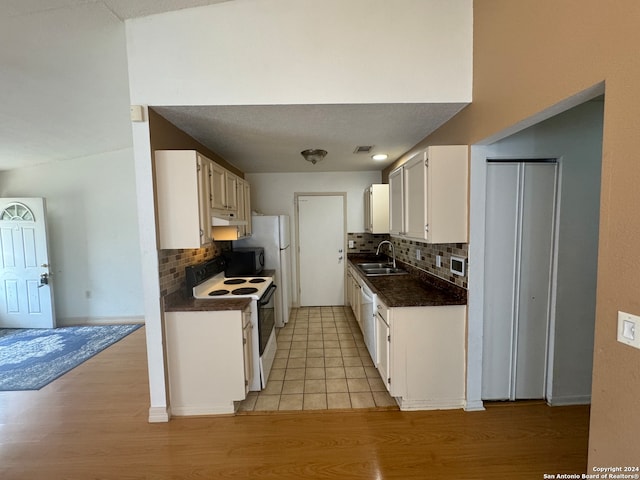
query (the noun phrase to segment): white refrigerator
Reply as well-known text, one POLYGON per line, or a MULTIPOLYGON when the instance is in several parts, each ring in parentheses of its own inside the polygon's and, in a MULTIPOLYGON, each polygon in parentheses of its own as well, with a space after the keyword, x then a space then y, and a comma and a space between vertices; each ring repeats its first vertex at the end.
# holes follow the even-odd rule
POLYGON ((265 263, 264 268, 275 270, 274 282, 277 286, 276 293, 276 300, 275 322, 277 327, 282 327, 288 322, 292 303, 290 228, 289 215, 252 215, 252 237, 232 242, 234 247, 263 247, 265 252, 265 263))

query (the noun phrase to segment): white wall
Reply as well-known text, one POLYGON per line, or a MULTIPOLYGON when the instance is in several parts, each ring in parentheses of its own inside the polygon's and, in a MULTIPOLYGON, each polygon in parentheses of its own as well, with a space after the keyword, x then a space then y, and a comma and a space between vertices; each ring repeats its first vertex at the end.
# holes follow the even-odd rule
POLYGON ((294 218, 295 214, 294 193, 325 192, 347 192, 347 232, 364 232, 364 189, 371 184, 381 182, 381 171, 368 171, 366 172, 287 173, 268 173, 246 174, 245 178, 251 185, 251 200, 253 209, 265 214, 287 214, 294 218))
POLYGON ((273 173, 247 174, 245 177, 251 186, 251 200, 253 209, 263 214, 287 214, 291 217, 293 302, 297 302, 297 280, 296 273, 297 269, 296 244, 295 234, 297 227, 294 200, 294 193, 309 193, 330 192, 339 193, 346 192, 347 224, 347 232, 364 232, 364 188, 373 183, 381 183, 381 171, 364 172, 308 173, 273 173))
MULTIPOLYGON (((472 47, 473 13, 472 0, 322 0, 239 0, 126 21, 130 103, 155 106, 186 105, 220 105, 445 102, 470 102, 472 90, 472 47)), ((148 208, 153 197, 148 143, 142 124, 134 125, 133 141, 136 161, 139 223, 142 227, 141 243, 145 300, 151 400, 150 418, 169 414, 161 394, 165 391, 164 370, 160 358, 163 347, 161 317, 157 287, 150 278, 158 272, 154 261, 155 239, 151 233, 155 220, 148 208)), ((255 187, 255 205, 263 210, 287 207, 285 198, 269 199, 257 180, 255 187)), ((318 191, 351 190, 339 183, 310 183, 302 185, 285 184, 287 191, 312 189, 318 191)), ((349 230, 358 222, 349 216, 349 230)))
POLYGON ((132 103, 154 105, 215 105, 440 102, 470 102, 472 86, 472 0, 242 0, 133 19, 126 22, 129 60, 130 91, 132 103))
POLYGON ((560 158, 561 166, 559 223, 557 261, 557 295, 555 307, 555 340, 553 360, 553 381, 551 395, 551 403, 583 403, 589 400, 591 392, 598 245, 603 121, 603 102, 595 101, 586 103, 487 147, 486 152, 489 158, 560 158))
POLYGON ((0 195, 4 197, 23 196, 44 197, 47 203, 50 252, 58 324, 83 323, 125 317, 139 317, 143 315, 140 257, 134 175, 133 153, 131 148, 89 157, 0 172, 0 195))

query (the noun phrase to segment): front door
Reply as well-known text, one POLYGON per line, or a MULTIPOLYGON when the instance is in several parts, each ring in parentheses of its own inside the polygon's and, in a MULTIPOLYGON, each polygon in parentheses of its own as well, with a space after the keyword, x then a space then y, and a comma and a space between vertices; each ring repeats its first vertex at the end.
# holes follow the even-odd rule
POLYGON ((0 328, 54 328, 55 324, 52 287, 49 281, 49 261, 46 222, 45 204, 43 198, 0 198, 0 328))
POLYGON ((344 287, 346 256, 345 250, 344 199, 342 195, 329 195, 320 195, 298 196, 299 261, 300 301, 300 306, 325 306, 344 305, 344 287))

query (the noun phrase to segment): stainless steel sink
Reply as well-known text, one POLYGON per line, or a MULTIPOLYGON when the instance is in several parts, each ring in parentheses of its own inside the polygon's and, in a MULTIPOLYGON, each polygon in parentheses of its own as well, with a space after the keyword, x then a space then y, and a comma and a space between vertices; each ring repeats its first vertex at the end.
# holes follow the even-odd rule
POLYGON ((401 268, 385 267, 368 267, 366 268, 361 268, 361 271, 367 276, 373 276, 394 275, 404 275, 409 273, 401 268))
POLYGON ((390 263, 361 263, 356 265, 362 270, 366 270, 374 268, 392 268, 392 264, 390 263))

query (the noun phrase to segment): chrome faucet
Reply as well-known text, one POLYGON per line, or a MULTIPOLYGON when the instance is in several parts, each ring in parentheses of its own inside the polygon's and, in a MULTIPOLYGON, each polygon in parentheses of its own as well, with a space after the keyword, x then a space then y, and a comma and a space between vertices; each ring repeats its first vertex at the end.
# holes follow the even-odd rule
POLYGON ((393 244, 393 243, 388 240, 385 240, 380 242, 378 246, 377 245, 376 255, 379 255, 380 247, 384 244, 388 244, 390 247, 392 253, 393 265, 393 269, 397 268, 396 265, 396 261, 395 248, 393 244))

